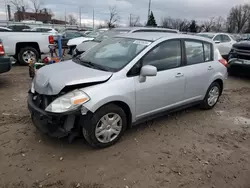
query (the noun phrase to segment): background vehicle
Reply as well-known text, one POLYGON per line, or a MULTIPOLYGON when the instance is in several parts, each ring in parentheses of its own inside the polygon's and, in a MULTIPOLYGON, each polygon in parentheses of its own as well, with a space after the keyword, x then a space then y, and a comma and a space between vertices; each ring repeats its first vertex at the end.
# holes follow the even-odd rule
POLYGON ((5 55, 4 47, 1 38, 0 40, 0 73, 8 72, 11 68, 11 64, 12 66, 10 58, 6 56, 5 55))
MULTIPOLYGON (((58 34, 61 35, 62 39, 62 45, 65 49, 66 48, 69 41, 70 40, 75 38, 84 37, 85 37, 85 33, 84 35, 83 33, 78 31, 79 30, 66 30, 65 32, 58 34)), ((73 50, 75 47, 73 46, 69 48, 69 53, 71 54, 73 50)))
POLYGON ((68 46, 70 50, 69 54, 72 55, 72 53, 76 46, 83 42, 87 41, 91 41, 92 40, 98 36, 99 36, 100 32, 96 31, 93 31, 87 34, 85 34, 81 37, 77 37, 69 40, 67 44, 67 46, 68 46))
POLYGON ((48 46, 54 44, 54 40, 52 35, 48 33, 28 32, 0 32, 0 36, 5 46, 5 51, 6 55, 11 56, 12 56, 16 59, 22 64, 24 64, 24 65, 28 63, 28 59, 34 59, 38 60, 43 53, 49 53, 49 50, 50 51, 48 46))
POLYGON ((243 72, 247 71, 249 72, 250 70, 250 40, 244 40, 234 44, 231 51, 229 55, 229 74, 232 74, 237 72, 239 73, 243 71, 243 72), (244 71, 242 69, 240 70, 239 68, 244 68, 244 71))
POLYGON ((127 33, 146 32, 161 32, 174 33, 178 33, 179 31, 177 30, 161 28, 142 27, 132 27, 130 28, 115 28, 102 33, 93 40, 92 41, 84 42, 78 45, 77 45, 76 49, 73 53, 73 57, 81 54, 87 50, 91 48, 96 45, 97 45, 105 39, 121 34, 127 33))
POLYGON ((19 32, 24 30, 25 29, 31 29, 29 26, 25 25, 11 25, 6 28, 8 28, 12 30, 13 31, 19 32))
POLYGON ((29 29, 25 29, 22 31, 27 31, 42 32, 47 32, 55 35, 59 33, 55 30, 56 29, 45 27, 34 27, 36 28, 29 29))
POLYGON ((6 27, 0 27, 0 31, 6 31, 7 32, 12 31, 12 30, 6 27))
POLYGON ((224 33, 199 33, 198 36, 201 36, 209 38, 213 40, 214 41, 222 56, 227 59, 230 51, 231 51, 232 45, 236 43, 236 42, 233 38, 233 37, 228 34, 224 33))
POLYGON ((205 109, 210 109, 215 106, 223 90, 224 83, 227 73, 226 62, 221 56, 218 50, 210 40, 201 37, 177 34, 156 33, 132 33, 108 39, 84 53, 80 58, 44 67, 39 70, 34 80, 28 100, 28 107, 31 112, 34 125, 44 132, 54 137, 62 137, 67 136, 73 132, 82 133, 86 140, 94 147, 107 147, 115 143, 121 136, 127 127, 160 114, 199 103, 205 109))

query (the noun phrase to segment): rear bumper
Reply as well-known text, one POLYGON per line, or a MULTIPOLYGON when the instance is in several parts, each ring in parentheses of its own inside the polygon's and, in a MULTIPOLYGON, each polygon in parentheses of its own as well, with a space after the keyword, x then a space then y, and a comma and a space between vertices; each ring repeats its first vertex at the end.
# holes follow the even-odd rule
POLYGON ((35 104, 33 100, 33 94, 29 92, 27 104, 28 102, 28 108, 31 114, 32 121, 35 127, 39 129, 42 133, 48 134, 52 137, 61 138, 67 136, 71 133, 75 126, 77 116, 80 115, 80 110, 78 109, 74 111, 72 111, 68 113, 59 113, 61 114, 55 113, 50 113, 45 111, 45 110, 38 108, 35 104))
POLYGON ((11 59, 8 57, 0 57, 0 73, 2 73, 10 71, 12 66, 11 59))

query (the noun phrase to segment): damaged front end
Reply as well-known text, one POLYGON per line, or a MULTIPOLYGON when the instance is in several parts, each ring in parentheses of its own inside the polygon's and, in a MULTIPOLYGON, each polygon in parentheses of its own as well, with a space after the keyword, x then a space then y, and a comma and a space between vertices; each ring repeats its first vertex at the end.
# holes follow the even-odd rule
POLYGON ((37 128, 42 132, 46 134, 48 134, 52 137, 59 138, 65 137, 69 135, 77 135, 81 132, 79 123, 80 117, 84 112, 87 113, 87 109, 81 110, 81 106, 73 110, 66 112, 60 113, 48 112, 45 110, 53 100, 54 100, 59 97, 57 96, 51 96, 41 95, 37 93, 35 93, 29 92, 28 99, 28 108, 31 114, 33 124, 37 128))

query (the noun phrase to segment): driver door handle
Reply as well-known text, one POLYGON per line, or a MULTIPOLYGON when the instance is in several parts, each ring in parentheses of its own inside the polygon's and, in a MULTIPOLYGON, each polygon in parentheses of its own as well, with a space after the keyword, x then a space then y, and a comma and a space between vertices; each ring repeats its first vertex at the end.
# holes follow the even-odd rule
POLYGON ((213 70, 213 68, 214 67, 210 66, 209 65, 208 70, 213 70))
POLYGON ((178 73, 174 76, 177 77, 175 78, 182 77, 185 75, 183 73, 178 73))

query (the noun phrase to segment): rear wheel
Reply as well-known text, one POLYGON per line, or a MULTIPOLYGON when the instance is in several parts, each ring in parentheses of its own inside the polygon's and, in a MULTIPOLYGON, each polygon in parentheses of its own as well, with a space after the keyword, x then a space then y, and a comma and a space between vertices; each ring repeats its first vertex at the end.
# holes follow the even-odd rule
POLYGON ((113 104, 112 104, 107 105, 102 107, 94 113, 92 117, 91 117, 84 123, 83 128, 83 135, 84 137, 91 146, 101 148, 109 147, 118 141, 124 132, 127 126, 127 118, 125 113, 122 108, 118 106, 113 104))
POLYGON ((29 60, 38 61, 39 55, 38 51, 35 48, 31 47, 24 47, 26 48, 22 48, 18 54, 18 60, 20 63, 20 64, 24 65, 28 65, 29 61, 29 60))
POLYGON ((205 97, 201 104, 201 108, 204 109, 212 109, 216 104, 217 103, 221 93, 221 88, 218 82, 213 82, 208 89, 205 97))

